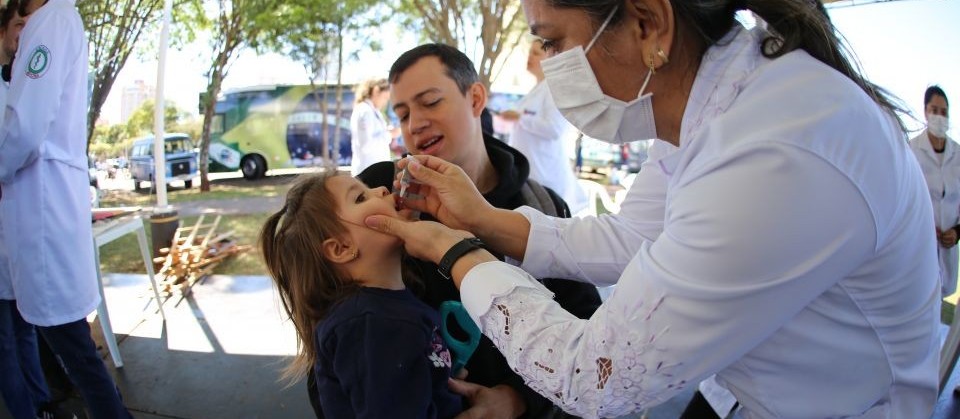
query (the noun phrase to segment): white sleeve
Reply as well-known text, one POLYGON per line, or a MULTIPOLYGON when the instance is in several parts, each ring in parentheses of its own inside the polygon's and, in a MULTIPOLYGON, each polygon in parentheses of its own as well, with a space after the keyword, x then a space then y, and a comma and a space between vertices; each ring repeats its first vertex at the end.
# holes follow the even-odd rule
POLYGON ((52 29, 74 27, 75 23, 56 13, 41 20, 28 22, 30 31, 24 31, 16 59, 12 64, 12 76, 3 127, 0 131, 0 183, 8 183, 18 171, 38 158, 42 140, 46 138, 56 117, 55 112, 59 108, 63 96, 64 76, 70 68, 76 68, 76 64, 84 39, 71 37, 74 31, 52 29))
POLYGON ((656 240, 663 230, 667 178, 657 165, 661 154, 651 154, 651 158, 643 164, 621 207, 619 214, 606 214, 599 217, 572 218, 566 219, 548 217, 531 208, 524 207, 517 210, 530 220, 531 227, 522 268, 536 277, 551 277, 576 279, 600 286, 614 285, 628 263, 639 249, 643 242, 656 240))
POLYGON ((818 296, 861 264, 876 246, 876 230, 871 212, 858 189, 834 167, 813 154, 775 143, 759 145, 718 162, 701 165, 671 191, 664 232, 655 242, 644 242, 625 269, 615 291, 589 320, 580 320, 562 310, 530 276, 514 266, 493 262, 472 268, 461 285, 464 306, 527 384, 568 412, 585 417, 614 417, 655 405, 728 366, 770 336, 818 296))

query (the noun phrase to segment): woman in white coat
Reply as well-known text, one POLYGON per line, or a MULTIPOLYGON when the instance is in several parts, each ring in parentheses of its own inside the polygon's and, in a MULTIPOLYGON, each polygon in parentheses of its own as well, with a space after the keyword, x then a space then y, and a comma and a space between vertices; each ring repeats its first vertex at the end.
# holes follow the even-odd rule
POLYGON ((960 147, 946 135, 949 127, 948 102, 945 92, 939 86, 931 86, 925 91, 924 101, 927 129, 910 141, 910 147, 916 156, 924 174, 933 208, 942 285, 941 293, 944 298, 956 292, 958 272, 958 229, 960 229, 960 147))
POLYGON ((352 150, 351 173, 356 175, 374 163, 391 160, 391 143, 393 136, 382 112, 389 100, 389 84, 385 78, 365 81, 357 87, 355 103, 351 119, 351 146, 352 150))
POLYGON ((659 138, 679 148, 654 156, 640 172, 619 214, 562 221, 525 208, 513 211, 490 209, 458 168, 434 157, 417 156, 417 163, 400 162, 424 185, 413 189, 425 199, 405 201, 410 208, 429 212, 444 224, 400 221, 374 215, 365 221, 372 228, 401 237, 411 255, 439 263, 460 289, 465 308, 528 384, 568 412, 587 417, 614 417, 661 403, 712 374, 738 398, 744 417, 929 417, 937 399, 939 291, 932 213, 920 168, 906 145, 891 102, 849 65, 831 26, 810 2, 791 0, 522 0, 532 32, 543 39, 551 57, 543 62, 546 79, 562 114, 589 137, 614 142, 659 138), (551 275, 579 279, 599 285, 617 284, 616 290, 590 320, 579 320, 562 310, 532 278, 551 275), (775 33, 741 28, 734 13, 747 9, 769 23, 775 33), (520 268, 502 263, 462 238, 475 234, 492 250, 521 262, 520 268))

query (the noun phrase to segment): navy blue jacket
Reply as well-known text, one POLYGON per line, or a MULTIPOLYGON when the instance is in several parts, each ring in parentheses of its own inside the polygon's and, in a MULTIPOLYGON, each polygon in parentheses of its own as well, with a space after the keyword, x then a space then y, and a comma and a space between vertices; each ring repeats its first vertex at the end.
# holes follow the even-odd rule
POLYGON ((318 358, 314 368, 318 396, 325 418, 452 418, 462 410, 462 399, 448 389, 451 360, 449 352, 439 334, 439 314, 406 290, 392 290, 364 287, 334 308, 328 316, 316 328, 315 335, 318 351, 318 358))

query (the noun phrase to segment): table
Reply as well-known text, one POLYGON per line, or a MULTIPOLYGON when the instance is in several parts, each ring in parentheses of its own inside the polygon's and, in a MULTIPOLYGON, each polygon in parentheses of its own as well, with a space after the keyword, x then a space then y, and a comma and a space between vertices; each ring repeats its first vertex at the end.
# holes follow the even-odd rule
POLYGON ((158 290, 149 246, 147 242, 143 220, 138 214, 122 218, 99 223, 93 225, 94 245, 94 253, 98 283, 101 300, 97 310, 105 340, 116 367, 121 368, 123 364, 116 339, 112 329, 103 288, 102 275, 100 269, 100 247, 132 232, 136 232, 147 275, 150 280, 162 319, 166 321, 161 298, 158 290))

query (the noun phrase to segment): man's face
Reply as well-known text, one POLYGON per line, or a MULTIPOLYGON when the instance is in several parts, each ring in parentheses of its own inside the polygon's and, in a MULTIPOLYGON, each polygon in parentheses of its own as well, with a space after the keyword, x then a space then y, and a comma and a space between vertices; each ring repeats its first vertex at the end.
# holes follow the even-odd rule
POLYGON ((8 56, 13 56, 17 51, 20 33, 25 25, 26 20, 22 17, 15 14, 13 18, 2 32, 3 40, 2 44, 3 52, 8 56))
POLYGON ((427 56, 419 60, 400 75, 391 86, 391 101, 394 111, 398 117, 406 148, 412 153, 433 155, 461 166, 476 153, 478 149, 483 147, 480 133, 479 118, 486 101, 485 89, 477 82, 465 94, 461 93, 455 81, 446 75, 446 68, 437 57, 427 56))

